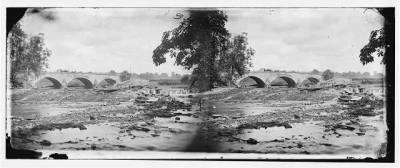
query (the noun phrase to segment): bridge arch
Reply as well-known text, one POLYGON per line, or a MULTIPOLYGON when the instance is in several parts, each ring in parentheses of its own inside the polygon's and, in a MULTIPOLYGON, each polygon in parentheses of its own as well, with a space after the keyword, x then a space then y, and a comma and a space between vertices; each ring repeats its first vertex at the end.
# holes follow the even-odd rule
POLYGON ((290 77, 286 76, 279 76, 275 78, 274 81, 278 79, 280 79, 284 80, 287 84, 288 87, 293 88, 291 87, 296 87, 297 85, 296 81, 290 77))
POLYGON ((245 80, 251 79, 256 82, 256 85, 254 85, 258 87, 256 88, 263 88, 267 86, 265 85, 267 85, 265 81, 264 81, 260 78, 256 76, 248 76, 243 78, 238 82, 238 84, 241 88, 242 87, 246 84, 243 83, 247 81, 245 80))
POLYGON ((315 85, 319 83, 320 83, 320 79, 313 77, 307 77, 306 79, 302 81, 301 85, 303 86, 308 85, 315 85))
POLYGON ((106 87, 115 85, 117 82, 117 81, 111 78, 106 78, 104 79, 97 84, 96 87, 106 87))
POLYGON ((84 88, 88 89, 93 88, 93 84, 89 79, 82 77, 77 77, 73 78, 70 82, 68 82, 67 86, 70 87, 75 87, 72 83, 77 80, 78 80, 84 84, 84 88))
POLYGON ((62 86, 61 82, 54 78, 50 77, 44 77, 40 79, 35 82, 35 86, 38 88, 40 88, 42 83, 43 83, 47 81, 51 82, 52 84, 52 86, 48 86, 46 87, 51 87, 55 89, 59 89, 63 87, 62 86))
POLYGON ((318 83, 321 81, 317 78, 313 77, 309 77, 305 80, 308 80, 314 83, 318 83))

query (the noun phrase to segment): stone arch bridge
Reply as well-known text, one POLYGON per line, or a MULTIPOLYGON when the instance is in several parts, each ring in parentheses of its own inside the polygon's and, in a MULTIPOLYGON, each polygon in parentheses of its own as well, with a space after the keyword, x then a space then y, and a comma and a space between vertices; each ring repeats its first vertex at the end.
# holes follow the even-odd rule
POLYGON ((245 79, 251 78, 252 79, 256 82, 256 86, 261 88, 270 86, 272 81, 273 81, 277 79, 281 79, 285 81, 288 85, 288 87, 299 87, 304 85, 307 81, 316 84, 320 83, 322 80, 322 76, 317 74, 304 73, 294 72, 277 72, 268 71, 264 72, 252 72, 243 76, 235 81, 235 84, 240 87, 242 87, 243 86, 242 81, 245 79))
POLYGON ((38 88, 41 82, 45 80, 52 83, 52 87, 57 89, 67 87, 74 81, 79 81, 83 83, 83 87, 88 89, 96 87, 104 84, 109 85, 113 85, 118 82, 120 82, 119 76, 115 75, 90 74, 88 73, 78 73, 57 72, 53 73, 47 73, 45 74, 40 76, 34 80, 32 82, 34 88, 38 88))

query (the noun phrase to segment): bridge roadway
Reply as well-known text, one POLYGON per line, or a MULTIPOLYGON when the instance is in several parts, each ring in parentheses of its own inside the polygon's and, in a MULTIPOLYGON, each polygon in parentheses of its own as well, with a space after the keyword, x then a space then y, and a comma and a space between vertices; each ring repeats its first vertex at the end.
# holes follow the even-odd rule
MULTIPOLYGON (((59 88, 68 87, 70 83, 74 80, 78 80, 83 83, 85 88, 93 88, 97 84, 104 83, 104 81, 112 85, 116 83, 120 82, 118 75, 109 75, 95 74, 81 73, 55 72, 53 73, 47 73, 39 77, 33 81, 33 86, 37 88, 39 83, 46 79, 52 83, 54 88, 59 88)), ((287 83, 289 87, 295 87, 302 86, 303 82, 309 81, 316 84, 322 81, 322 76, 317 74, 304 73, 292 72, 278 72, 267 71, 263 72, 253 72, 249 73, 234 81, 237 86, 243 86, 243 80, 250 78, 256 82, 257 87, 266 87, 271 85, 271 82, 277 79, 282 79, 287 83)))

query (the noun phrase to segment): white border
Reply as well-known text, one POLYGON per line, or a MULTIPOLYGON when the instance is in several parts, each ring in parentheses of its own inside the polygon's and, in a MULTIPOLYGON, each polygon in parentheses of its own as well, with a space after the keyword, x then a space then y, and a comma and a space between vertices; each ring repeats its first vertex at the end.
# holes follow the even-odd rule
MULTIPOLYGON (((1 46, 0 50, 2 54, 0 66, 1 85, 0 89, 1 121, 5 121, 5 99, 5 54, 5 17, 5 7, 396 7, 396 12, 395 17, 397 30, 399 21, 399 1, 395 0, 352 0, 350 3, 349 0, 291 0, 255 0, 251 1, 239 0, 199 0, 195 1, 179 0, 145 0, 127 1, 121 0, 99 1, 65 0, 60 1, 50 0, 2 0, 0 9, 1 13, 1 46)), ((131 167, 191 167, 219 167, 224 166, 253 167, 257 166, 288 167, 308 167, 312 166, 319 167, 353 167, 353 168, 370 166, 389 167, 400 167, 399 160, 399 137, 399 113, 397 113, 395 120, 395 147, 395 164, 379 163, 330 163, 322 162, 318 163, 300 162, 264 162, 260 161, 254 162, 233 161, 229 162, 225 161, 142 161, 120 160, 79 160, 59 161, 37 160, 5 160, 5 146, 4 142, 5 136, 3 130, 5 130, 5 124, 0 124, 0 138, 1 162, 0 167, 55 167, 88 167, 92 166, 101 167, 114 167, 118 166, 131 167)), ((399 53, 398 33, 396 30, 396 49, 395 53, 399 53)), ((395 67, 396 77, 396 87, 399 81, 399 68, 395 67)), ((396 101, 398 101, 399 92, 397 88, 395 92, 396 101)), ((395 109, 398 109, 398 104, 395 102, 395 109)), ((399 65, 399 59, 396 59, 396 64, 399 65)))
POLYGON ((197 0, 193 1, 181 0, 171 0, 167 1, 163 0, 142 0, 128 1, 124 0, 102 1, 89 0, 85 1, 75 0, 65 0, 61 1, 47 0, 5 0, 3 4, 4 6, 15 7, 54 7, 387 7, 396 5, 396 0, 370 0, 366 1, 362 0, 325 0, 321 1, 315 0, 253 0, 249 1, 239 0, 197 0))

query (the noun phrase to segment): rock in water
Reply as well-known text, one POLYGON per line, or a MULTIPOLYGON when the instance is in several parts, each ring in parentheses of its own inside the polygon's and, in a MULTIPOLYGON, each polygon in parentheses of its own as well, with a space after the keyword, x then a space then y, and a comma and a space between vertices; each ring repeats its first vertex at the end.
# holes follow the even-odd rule
POLYGON ((298 148, 302 148, 303 146, 303 144, 302 143, 298 143, 297 146, 298 148))
POLYGON ((359 132, 355 134, 359 135, 357 136, 362 136, 366 134, 363 132, 359 132))
POLYGON ((152 137, 159 137, 161 135, 157 134, 151 134, 152 137))
POLYGON ((40 145, 45 146, 50 146, 51 144, 51 142, 47 140, 42 140, 40 143, 40 145))
POLYGON ((68 159, 68 156, 66 154, 62 154, 54 153, 52 154, 48 157, 55 159, 68 159))
POLYGON ((246 141, 248 144, 252 144, 253 145, 258 143, 258 141, 252 138, 250 138, 246 141))

